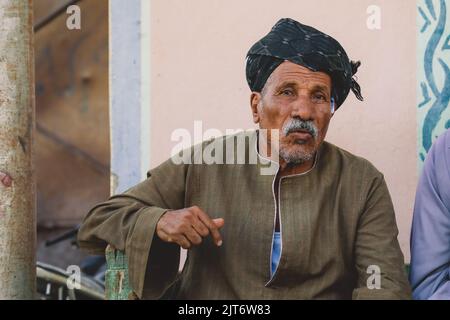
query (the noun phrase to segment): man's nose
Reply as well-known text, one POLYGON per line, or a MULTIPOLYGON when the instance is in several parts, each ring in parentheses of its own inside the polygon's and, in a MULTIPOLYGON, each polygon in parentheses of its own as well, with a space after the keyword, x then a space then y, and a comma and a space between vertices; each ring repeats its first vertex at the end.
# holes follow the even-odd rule
POLYGON ((314 107, 311 101, 308 97, 303 96, 299 96, 292 104, 291 115, 292 117, 296 117, 300 118, 304 120, 312 120, 312 119, 314 112, 314 107))

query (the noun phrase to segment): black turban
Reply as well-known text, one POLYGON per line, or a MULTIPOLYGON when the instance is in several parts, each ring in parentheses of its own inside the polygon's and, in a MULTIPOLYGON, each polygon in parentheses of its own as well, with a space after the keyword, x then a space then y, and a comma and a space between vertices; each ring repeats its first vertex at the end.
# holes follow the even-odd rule
POLYGON ((360 86, 353 77, 361 63, 350 61, 344 49, 334 38, 311 27, 300 23, 290 18, 285 18, 278 21, 269 33, 251 47, 247 55, 246 73, 247 81, 251 90, 257 92, 261 92, 267 80, 272 72, 283 62, 287 60, 307 68, 313 71, 320 71, 329 75, 332 81, 332 95, 335 99, 336 109, 342 105, 351 89, 358 99, 362 101, 360 86))

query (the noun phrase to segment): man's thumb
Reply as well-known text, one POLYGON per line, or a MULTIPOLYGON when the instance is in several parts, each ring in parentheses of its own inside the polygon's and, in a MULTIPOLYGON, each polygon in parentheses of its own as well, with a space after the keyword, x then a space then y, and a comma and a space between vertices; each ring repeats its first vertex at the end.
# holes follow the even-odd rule
POLYGON ((222 218, 215 218, 217 219, 212 219, 212 220, 215 224, 217 228, 222 228, 224 225, 224 219, 222 218))

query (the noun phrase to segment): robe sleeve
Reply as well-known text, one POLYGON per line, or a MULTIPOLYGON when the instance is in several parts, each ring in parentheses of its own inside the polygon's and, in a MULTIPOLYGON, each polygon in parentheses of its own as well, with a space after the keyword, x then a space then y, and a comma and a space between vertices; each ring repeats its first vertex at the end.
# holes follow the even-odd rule
POLYGON ((393 205, 384 177, 372 165, 368 165, 368 174, 370 183, 363 194, 361 215, 358 222, 355 243, 354 259, 357 275, 357 284, 352 294, 352 299, 411 299, 411 292, 405 271, 404 258, 397 239, 398 231, 393 205))
POLYGON ((180 209, 184 207, 186 178, 189 172, 189 165, 176 165, 170 159, 147 173, 147 179, 121 194, 112 196, 108 201, 98 204, 89 211, 82 224, 78 234, 78 241, 81 248, 93 254, 104 254, 106 246, 110 244, 119 250, 124 251, 128 259, 130 283, 137 296, 141 299, 145 289, 145 297, 157 299, 171 286, 176 279, 179 263, 180 248, 177 244, 162 242, 156 234, 156 225, 162 215, 169 210, 180 209))
POLYGON ((425 161, 423 171, 418 185, 415 203, 411 236, 411 270, 410 279, 413 290, 413 298, 418 299, 450 299, 450 171, 450 131, 448 131, 437 140, 430 150, 425 161))

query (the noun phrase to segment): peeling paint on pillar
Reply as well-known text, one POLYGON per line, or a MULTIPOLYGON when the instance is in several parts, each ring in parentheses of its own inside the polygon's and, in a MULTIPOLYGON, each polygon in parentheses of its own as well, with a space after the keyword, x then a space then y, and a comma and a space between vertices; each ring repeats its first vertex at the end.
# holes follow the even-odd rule
POLYGON ((35 201, 35 186, 33 162, 34 102, 34 70, 32 16, 32 0, 0 0, 0 157, 0 299, 31 299, 35 297, 36 277, 35 264, 36 234, 35 201))
POLYGON ((12 183, 12 179, 9 174, 2 172, 0 172, 0 181, 3 185, 5 187, 11 187, 12 183))

